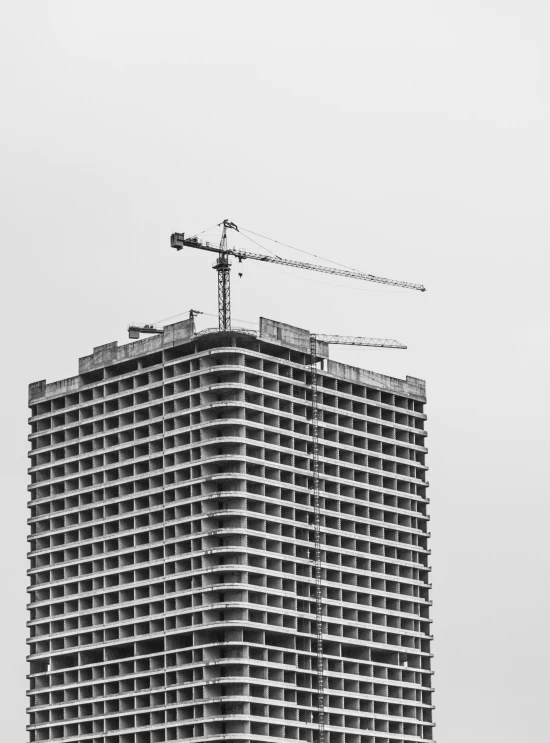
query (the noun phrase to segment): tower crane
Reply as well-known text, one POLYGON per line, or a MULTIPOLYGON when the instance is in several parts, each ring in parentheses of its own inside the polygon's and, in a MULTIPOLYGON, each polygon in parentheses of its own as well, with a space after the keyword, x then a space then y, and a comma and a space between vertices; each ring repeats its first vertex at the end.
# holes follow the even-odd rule
POLYGON ((239 231, 237 224, 225 219, 217 226, 222 226, 222 233, 220 242, 218 246, 212 245, 208 242, 202 242, 195 236, 186 238, 184 233, 172 233, 171 238, 171 247, 179 251, 185 247, 189 247, 215 253, 218 255, 212 266, 218 273, 218 305, 219 331, 227 331, 231 329, 230 285, 231 256, 237 258, 239 263, 246 259, 250 259, 319 272, 393 286, 421 291, 425 291, 425 287, 414 283, 384 278, 354 270, 328 267, 310 263, 290 260, 274 256, 253 253, 246 251, 227 248, 227 233, 228 229, 239 231))
MULTIPOLYGON (((405 344, 389 339, 317 334, 310 334, 309 364, 311 395, 311 433, 312 445, 311 468, 311 502, 314 518, 314 563, 316 622, 317 720, 318 735, 316 743, 325 743, 325 691, 323 645, 323 574, 319 447, 320 426, 318 404, 318 372, 317 363, 318 355, 317 342, 333 344, 354 345, 399 349, 406 349, 405 344)), ((425 286, 408 282, 384 278, 350 269, 329 267, 228 248, 227 243, 227 230, 240 231, 235 223, 225 219, 217 226, 222 226, 221 240, 218 246, 199 240, 197 236, 186 238, 184 233, 172 233, 171 238, 171 247, 179 251, 185 246, 218 254, 212 266, 218 273, 218 314, 220 331, 231 331, 230 283, 230 256, 237 258, 239 262, 249 259, 356 279, 392 286, 407 288, 424 292, 425 286)), ((142 327, 132 329, 143 332, 160 332, 149 325, 147 330, 142 327)))

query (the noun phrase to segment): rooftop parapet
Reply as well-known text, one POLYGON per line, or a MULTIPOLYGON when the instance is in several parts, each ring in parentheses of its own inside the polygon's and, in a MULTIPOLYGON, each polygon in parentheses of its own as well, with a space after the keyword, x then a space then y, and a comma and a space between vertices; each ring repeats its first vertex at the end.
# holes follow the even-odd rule
POLYGON ((354 383, 382 389, 396 394, 400 394, 418 399, 419 401, 426 402, 426 384, 424 380, 409 376, 404 380, 392 377, 357 367, 350 366, 330 359, 327 364, 327 373, 338 378, 354 383))
MULTIPOLYGON (((283 345, 305 353, 310 353, 310 341, 311 335, 310 331, 301 328, 276 321, 261 317, 260 320, 259 332, 260 338, 279 343, 283 345)), ((329 347, 327 343, 321 341, 317 341, 316 348, 318 357, 328 359, 329 357, 329 347)))
MULTIPOLYGON (((195 333, 193 319, 188 319, 164 327, 164 333, 147 337, 121 346, 115 341, 94 348, 92 354, 79 358, 79 375, 51 383, 41 380, 29 384, 28 403, 33 403, 39 399, 48 398, 77 391, 91 382, 89 374, 106 367, 155 353, 163 349, 180 345, 209 333, 228 332, 211 329, 195 333)), ((327 360, 326 372, 334 376, 349 381, 372 386, 413 397, 425 402, 425 381, 408 376, 403 380, 329 360, 329 344, 318 340, 316 346, 318 359, 327 360)), ((309 355, 311 333, 307 330, 266 318, 261 317, 259 327, 259 333, 234 329, 228 333, 247 333, 267 342, 282 346, 309 355)))

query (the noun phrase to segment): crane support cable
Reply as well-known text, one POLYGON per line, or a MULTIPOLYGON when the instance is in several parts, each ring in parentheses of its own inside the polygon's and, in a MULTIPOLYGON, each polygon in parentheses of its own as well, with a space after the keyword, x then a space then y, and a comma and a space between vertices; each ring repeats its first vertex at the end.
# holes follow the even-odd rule
POLYGON ((314 515, 315 584, 316 614, 316 642, 317 676, 318 743, 325 743, 325 711, 323 637, 323 608, 322 583, 321 516, 319 476, 319 432, 318 409, 318 375, 316 363, 317 351, 317 340, 315 335, 310 335, 310 368, 312 415, 311 429, 312 437, 312 495, 314 515))
POLYGON ((275 257, 280 259, 280 256, 279 256, 270 249, 245 234, 245 232, 240 232, 241 235, 259 247, 265 250, 275 257))
POLYGON ((311 252, 288 244, 260 234, 240 226, 239 231, 243 234, 247 232, 263 239, 265 239, 280 245, 316 258, 350 270, 357 270, 352 267, 332 260, 323 256, 311 252))

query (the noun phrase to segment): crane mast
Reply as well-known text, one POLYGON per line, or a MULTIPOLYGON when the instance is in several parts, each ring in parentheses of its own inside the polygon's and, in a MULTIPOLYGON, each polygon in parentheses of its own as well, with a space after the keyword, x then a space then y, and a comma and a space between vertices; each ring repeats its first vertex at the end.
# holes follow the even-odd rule
POLYGON ((219 327, 220 331, 227 331, 231 330, 230 278, 230 272, 231 268, 227 246, 227 229, 230 228, 238 230, 237 226, 225 219, 222 224, 222 234, 218 251, 218 259, 214 262, 213 267, 218 272, 218 313, 219 327))

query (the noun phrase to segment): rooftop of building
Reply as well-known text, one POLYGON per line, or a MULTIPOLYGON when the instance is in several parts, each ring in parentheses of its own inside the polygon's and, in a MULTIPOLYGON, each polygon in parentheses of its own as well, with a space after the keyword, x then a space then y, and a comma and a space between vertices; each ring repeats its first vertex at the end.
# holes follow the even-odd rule
MULTIPOLYGON (((76 392, 94 382, 90 374, 108 366, 123 364, 134 359, 150 355, 169 348, 177 347, 204 337, 235 336, 246 336, 299 353, 309 354, 311 333, 307 330, 266 318, 260 318, 258 331, 233 327, 231 331, 219 331, 216 327, 196 332, 193 320, 189 319, 165 326, 162 333, 121 345, 114 341, 94 348, 92 354, 80 358, 78 375, 50 383, 40 380, 29 384, 29 404, 42 400, 76 392)), ((381 389, 426 402, 425 381, 411 376, 401 379, 341 363, 329 359, 329 344, 317 340, 317 357, 327 361, 322 373, 353 383, 381 389)))

